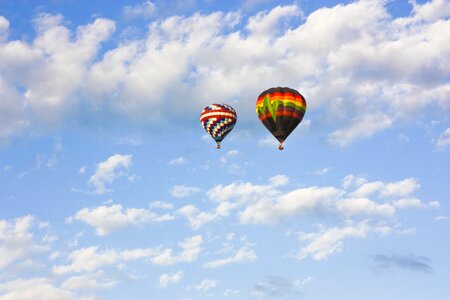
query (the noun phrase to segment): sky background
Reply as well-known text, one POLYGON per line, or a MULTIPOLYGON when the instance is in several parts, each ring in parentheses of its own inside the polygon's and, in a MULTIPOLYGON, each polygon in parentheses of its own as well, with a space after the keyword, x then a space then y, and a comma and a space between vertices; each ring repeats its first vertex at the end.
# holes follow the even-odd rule
POLYGON ((448 300, 450 295, 450 181, 450 2, 445 0, 421 1, 321 1, 219 0, 141 1, 12 1, 0 0, 0 300, 189 299, 323 299, 448 300), (274 86, 290 86, 304 95, 308 105, 304 120, 288 138, 283 152, 255 114, 255 101, 261 92, 274 86), (225 138, 219 151, 200 125, 199 114, 210 103, 226 103, 234 107, 239 118, 233 131, 225 138))

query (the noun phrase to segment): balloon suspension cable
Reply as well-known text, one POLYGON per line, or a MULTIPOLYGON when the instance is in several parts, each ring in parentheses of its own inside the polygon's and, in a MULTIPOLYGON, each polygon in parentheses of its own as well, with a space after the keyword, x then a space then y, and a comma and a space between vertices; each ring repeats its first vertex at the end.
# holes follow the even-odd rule
POLYGON ((217 142, 217 149, 220 149, 221 148, 220 143, 221 142, 217 142))
POLYGON ((278 147, 279 150, 283 150, 284 148, 283 143, 280 143, 278 147))

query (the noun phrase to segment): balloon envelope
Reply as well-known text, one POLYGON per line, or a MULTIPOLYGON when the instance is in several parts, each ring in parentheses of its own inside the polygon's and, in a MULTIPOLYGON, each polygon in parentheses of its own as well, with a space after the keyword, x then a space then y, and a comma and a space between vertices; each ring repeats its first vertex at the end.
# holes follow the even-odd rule
POLYGON ((306 102, 303 96, 296 90, 286 87, 275 87, 262 92, 259 96, 256 103, 256 112, 260 120, 264 125, 274 136, 280 143, 279 149, 283 150, 283 144, 286 139, 298 125, 302 120, 306 110, 306 102))
POLYGON ((208 134, 215 140, 217 144, 217 148, 220 148, 220 143, 234 127, 237 119, 237 115, 234 109, 230 106, 226 104, 211 104, 204 108, 200 116, 200 120, 201 124, 208 134))

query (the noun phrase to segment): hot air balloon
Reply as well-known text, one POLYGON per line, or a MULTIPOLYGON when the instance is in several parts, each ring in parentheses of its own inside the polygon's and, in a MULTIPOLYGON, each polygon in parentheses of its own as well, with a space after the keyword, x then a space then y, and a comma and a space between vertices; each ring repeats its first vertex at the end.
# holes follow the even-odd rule
POLYGON ((274 136, 280 143, 279 150, 283 150, 283 144, 286 139, 302 120, 306 109, 306 102, 303 96, 296 90, 286 87, 275 87, 262 92, 259 96, 256 103, 256 112, 260 120, 264 125, 274 136))
POLYGON ((217 145, 217 149, 220 149, 220 143, 232 129, 233 129, 237 119, 237 115, 234 109, 230 106, 226 104, 211 104, 204 108, 200 116, 200 120, 201 124, 208 134, 216 141, 217 145))

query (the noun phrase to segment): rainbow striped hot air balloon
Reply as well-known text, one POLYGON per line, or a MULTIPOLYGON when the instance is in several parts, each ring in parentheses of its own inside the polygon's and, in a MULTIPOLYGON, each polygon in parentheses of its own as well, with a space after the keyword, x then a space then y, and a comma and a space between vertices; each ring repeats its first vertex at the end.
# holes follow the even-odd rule
POLYGON ((217 145, 217 149, 220 149, 220 143, 226 136, 234 127, 237 119, 237 115, 234 109, 230 106, 226 104, 211 104, 204 108, 200 116, 200 120, 201 124, 208 134, 216 141, 217 145))
POLYGON ((260 120, 264 125, 274 136, 280 143, 279 148, 281 151, 283 148, 283 144, 286 139, 302 120, 306 110, 306 102, 303 96, 296 90, 286 87, 275 87, 262 92, 259 96, 256 103, 256 112, 260 120))

